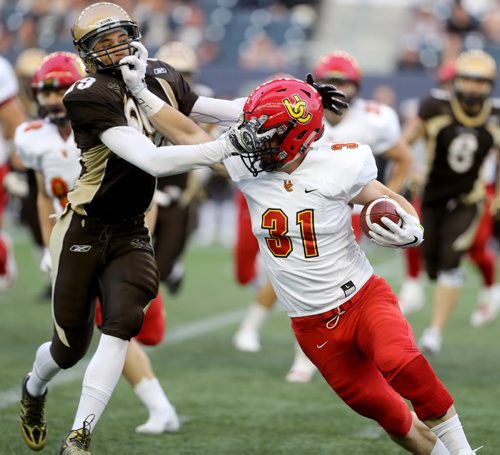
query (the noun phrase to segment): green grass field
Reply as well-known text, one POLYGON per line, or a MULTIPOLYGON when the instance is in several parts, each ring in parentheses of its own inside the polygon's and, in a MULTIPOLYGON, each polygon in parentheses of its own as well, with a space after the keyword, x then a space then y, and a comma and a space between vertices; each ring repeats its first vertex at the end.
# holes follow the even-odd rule
MULTIPOLYGON (((124 380, 120 382, 111 401, 93 435, 92 453, 97 455, 166 454, 270 454, 394 454, 403 453, 370 421, 355 414, 336 397, 321 377, 316 376, 311 384, 288 384, 283 380, 293 358, 292 335, 286 315, 280 311, 273 312, 262 334, 263 350, 256 354, 240 353, 231 346, 231 338, 245 309, 252 298, 251 290, 237 286, 233 280, 231 251, 215 248, 198 249, 192 245, 186 257, 187 279, 180 297, 165 299, 169 322, 165 343, 149 351, 157 374, 184 423, 181 432, 173 435, 149 436, 135 434, 134 428, 145 421, 147 413, 124 380)), ((474 447, 484 445, 480 455, 500 454, 500 434, 496 430, 498 425, 500 388, 500 346, 499 323, 480 330, 468 326, 468 317, 475 303, 478 284, 477 274, 469 268, 466 285, 459 307, 450 324, 442 354, 431 360, 438 374, 454 396, 469 439, 474 447)), ((0 455, 32 453, 21 440, 18 422, 20 382, 25 373, 30 370, 37 346, 51 336, 50 306, 36 301, 44 281, 23 230, 16 232, 16 252, 20 274, 15 287, 0 296, 0 455)), ((71 371, 62 373, 49 390, 48 402, 49 440, 44 453, 57 454, 61 439, 70 428, 79 399, 82 376, 87 358, 71 371)), ((379 273, 387 278, 397 291, 404 270, 401 254, 394 250, 371 249, 369 254, 379 273)), ((418 336, 429 318, 430 308, 429 302, 424 311, 409 318, 418 336)))

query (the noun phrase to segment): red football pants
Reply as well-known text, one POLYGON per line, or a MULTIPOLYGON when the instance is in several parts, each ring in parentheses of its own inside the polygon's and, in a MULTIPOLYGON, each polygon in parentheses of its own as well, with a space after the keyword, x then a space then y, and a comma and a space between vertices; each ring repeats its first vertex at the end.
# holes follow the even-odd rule
POLYGON ((241 192, 236 192, 237 224, 237 233, 234 251, 235 263, 235 273, 236 279, 239 284, 246 285, 256 278, 257 274, 257 258, 259 251, 258 242, 252 231, 251 220, 247 204, 245 198, 241 192))
MULTIPOLYGON (((154 346, 158 344, 163 340, 166 328, 166 314, 164 309, 161 291, 159 291, 157 297, 152 300, 145 314, 142 326, 138 334, 135 339, 142 344, 154 346)), ((100 302, 97 302, 96 317, 96 324, 99 328, 102 322, 102 316, 100 302)))
POLYGON ((292 327, 303 351, 317 367, 328 383, 344 402, 359 414, 377 421, 390 434, 397 437, 406 437, 411 426, 412 415, 403 398, 411 401, 418 417, 423 420, 441 417, 454 402, 416 346, 411 328, 399 309, 397 299, 391 288, 382 278, 373 276, 353 298, 337 309, 315 316, 292 318, 292 327))

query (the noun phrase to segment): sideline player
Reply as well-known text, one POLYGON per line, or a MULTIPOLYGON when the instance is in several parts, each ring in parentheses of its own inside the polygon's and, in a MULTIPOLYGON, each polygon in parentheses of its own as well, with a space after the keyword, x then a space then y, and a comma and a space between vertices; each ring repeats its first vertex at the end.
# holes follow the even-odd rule
MULTIPOLYGON (((67 196, 81 172, 80 152, 75 143, 70 122, 62 102, 65 91, 74 83, 85 76, 85 72, 79 57, 74 54, 65 52, 56 52, 49 55, 43 60, 32 81, 32 93, 44 118, 21 124, 16 130, 15 143, 20 157, 27 168, 34 170, 38 185, 38 193, 37 202, 43 241, 46 246, 40 266, 41 270, 47 274, 51 274, 51 260, 48 248, 50 233, 55 223, 55 216, 61 214, 68 202, 67 196)), ((165 330, 165 316, 160 292, 152 303, 145 315, 143 325, 138 335, 131 340, 125 360, 123 373, 138 397, 148 410, 149 418, 146 423, 137 427, 136 432, 156 434, 165 431, 178 431, 179 423, 175 410, 168 399, 153 372, 149 358, 139 344, 156 345, 162 341, 165 330)), ((98 307, 96 320, 99 327, 102 323, 101 311, 98 307)), ((28 437, 27 441, 28 445, 34 437, 28 437)))
MULTIPOLYGON (((269 277, 291 319, 293 329, 302 348, 316 365, 335 392, 355 411, 378 422, 395 442, 414 454, 444 455, 451 453, 469 455, 473 454, 453 404, 453 400, 415 344, 409 325, 401 313, 396 297, 384 279, 373 275, 373 269, 356 242, 352 231, 350 203, 363 205, 377 197, 387 195, 397 200, 401 206, 398 212, 405 222, 403 228, 386 219, 387 230, 379 226, 370 235, 378 245, 396 248, 420 244, 423 239, 423 229, 412 206, 403 198, 375 180, 377 171, 371 148, 355 143, 336 143, 310 148, 323 131, 322 95, 309 84, 296 80, 272 80, 257 88, 247 99, 242 120, 228 131, 227 139, 190 147, 196 150, 219 151, 228 155, 229 141, 241 155, 225 158, 224 164, 230 176, 247 198, 254 228, 269 277), (285 180, 292 180, 293 191, 286 191, 285 180), (404 399, 412 401, 415 412, 411 412, 404 399)), ((149 157, 141 154, 134 158, 135 165, 156 176, 170 171, 171 165, 165 160, 157 160, 153 167, 149 157)), ((130 57, 136 70, 130 70, 141 77, 136 57, 130 57)), ((157 116, 167 122, 164 110, 157 116)), ((177 146, 177 150, 189 150, 189 147, 177 146)))
POLYGON ((419 341, 421 347, 426 353, 435 354, 440 352, 442 344, 442 333, 458 300, 465 277, 460 266, 462 257, 471 247, 478 227, 484 199, 484 187, 482 173, 487 156, 493 146, 498 149, 500 133, 498 102, 491 99, 492 90, 497 75, 495 60, 488 54, 477 49, 461 53, 456 61, 452 94, 435 91, 421 101, 418 113, 405 127, 405 136, 410 144, 421 137, 425 137, 428 151, 429 168, 423 190, 422 203, 423 222, 426 229, 426 241, 422 248, 427 274, 432 281, 436 281, 433 313, 430 325, 423 333, 419 341))

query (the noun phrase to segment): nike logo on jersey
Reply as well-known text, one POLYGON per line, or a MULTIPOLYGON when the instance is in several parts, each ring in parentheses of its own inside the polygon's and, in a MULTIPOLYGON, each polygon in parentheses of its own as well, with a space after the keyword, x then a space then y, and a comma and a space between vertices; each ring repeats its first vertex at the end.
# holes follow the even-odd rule
POLYGON ((328 342, 328 340, 323 343, 319 345, 317 343, 317 349, 322 349, 328 342))
POLYGON ((305 193, 307 194, 318 190, 318 188, 313 188, 315 189, 305 189, 305 193))

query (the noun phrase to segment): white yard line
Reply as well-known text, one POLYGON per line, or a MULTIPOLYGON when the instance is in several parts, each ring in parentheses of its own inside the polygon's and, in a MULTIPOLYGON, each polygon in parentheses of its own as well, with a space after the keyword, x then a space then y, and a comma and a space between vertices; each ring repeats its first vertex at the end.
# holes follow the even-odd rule
MULTIPOLYGON (((225 327, 230 326, 240 321, 245 313, 245 310, 238 310, 220 314, 216 316, 180 326, 180 327, 171 329, 167 333, 165 341, 160 345, 151 349, 160 350, 167 346, 177 344, 181 342, 199 337, 225 327)), ((51 383, 51 387, 62 385, 82 380, 85 369, 88 364, 88 359, 76 365, 75 367, 69 370, 63 371, 57 375, 51 383)), ((0 391, 0 409, 4 409, 18 403, 20 399, 20 384, 7 390, 0 391)))

